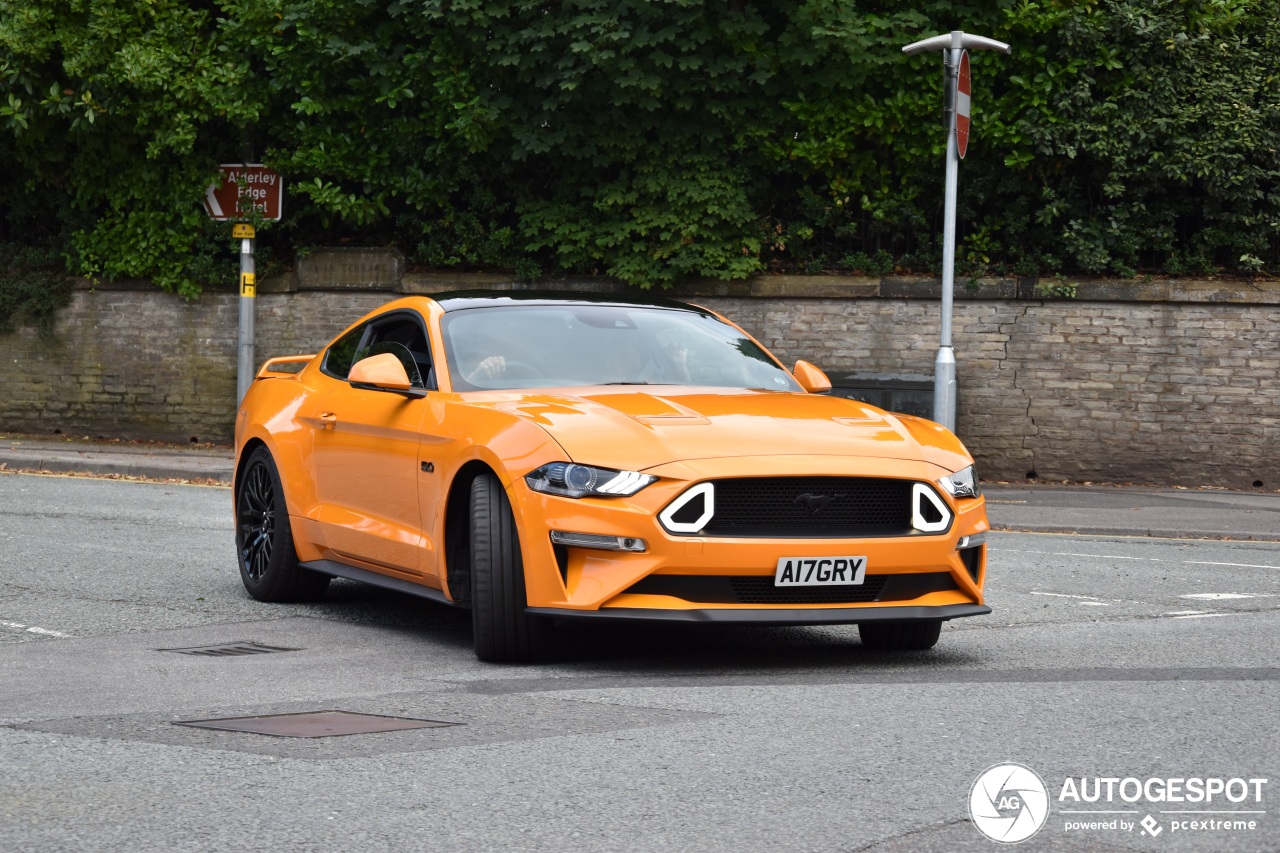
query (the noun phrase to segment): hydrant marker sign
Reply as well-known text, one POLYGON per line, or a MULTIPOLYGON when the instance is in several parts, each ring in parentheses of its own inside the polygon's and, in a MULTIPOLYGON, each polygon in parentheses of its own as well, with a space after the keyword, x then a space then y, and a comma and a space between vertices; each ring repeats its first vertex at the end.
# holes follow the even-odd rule
POLYGON ((279 220, 282 214, 283 178, 278 173, 259 164, 221 164, 221 185, 211 184, 205 191, 204 204, 209 215, 216 220, 246 219, 253 215, 270 220, 279 220))
POLYGON ((971 93, 971 77, 968 50, 963 50, 961 54, 957 83, 957 89, 955 103, 956 117, 957 152, 960 159, 965 159, 969 140, 971 122, 970 115, 971 93))

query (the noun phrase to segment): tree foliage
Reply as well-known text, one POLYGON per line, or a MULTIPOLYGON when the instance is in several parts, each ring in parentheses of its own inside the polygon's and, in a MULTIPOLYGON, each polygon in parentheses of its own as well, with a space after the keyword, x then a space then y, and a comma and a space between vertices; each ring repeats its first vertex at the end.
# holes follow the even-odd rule
POLYGON ((209 224, 198 201, 220 162, 243 161, 246 148, 287 177, 286 218, 264 236, 280 254, 318 242, 398 243, 419 265, 514 268, 523 275, 594 271, 650 287, 693 275, 739 278, 761 269, 930 269, 939 257, 943 145, 938 55, 904 59, 902 44, 957 27, 1009 41, 1014 55, 974 54, 974 140, 961 171, 960 258, 970 271, 1184 272, 1280 265, 1280 0, 999 0, 995 3, 804 0, 788 3, 609 0, 483 2, 467 0, 0 0, 0 152, 12 166, 1 178, 0 241, 61 242, 75 272, 147 278, 192 295, 229 262, 224 228, 209 224))

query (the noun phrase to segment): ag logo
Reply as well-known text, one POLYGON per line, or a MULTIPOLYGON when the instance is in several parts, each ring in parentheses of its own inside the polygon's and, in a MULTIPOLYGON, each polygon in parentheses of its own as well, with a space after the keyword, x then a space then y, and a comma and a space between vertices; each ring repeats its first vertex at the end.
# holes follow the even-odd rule
POLYGON ((1021 764, 1005 763, 991 766, 976 779, 970 791, 969 812, 974 825, 987 837, 997 842, 1016 843, 1030 838, 1042 828, 1048 817, 1049 801, 1046 786, 1035 772, 1021 764))

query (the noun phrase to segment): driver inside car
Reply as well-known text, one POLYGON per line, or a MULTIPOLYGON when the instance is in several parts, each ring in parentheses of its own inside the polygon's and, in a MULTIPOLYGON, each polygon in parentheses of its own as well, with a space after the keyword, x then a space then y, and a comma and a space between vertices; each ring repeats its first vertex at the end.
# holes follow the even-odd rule
MULTIPOLYGON (((582 384, 643 384, 651 381, 659 366, 651 359, 643 342, 632 340, 614 349, 595 366, 598 376, 582 384)), ((500 355, 492 355, 481 360, 465 377, 471 383, 502 378, 507 373, 507 359, 500 355)), ((688 372, 683 359, 684 351, 670 354, 678 378, 688 380, 688 372)))

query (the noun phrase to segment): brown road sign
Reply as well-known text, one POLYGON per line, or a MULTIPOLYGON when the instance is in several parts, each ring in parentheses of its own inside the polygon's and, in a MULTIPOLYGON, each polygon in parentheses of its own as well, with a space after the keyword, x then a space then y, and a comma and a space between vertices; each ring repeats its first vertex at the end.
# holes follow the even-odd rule
POLYGON ((209 215, 216 220, 244 219, 254 214, 270 220, 279 220, 282 214, 283 178, 276 172, 258 164, 224 164, 220 166, 221 184, 212 184, 205 191, 204 204, 209 215))

